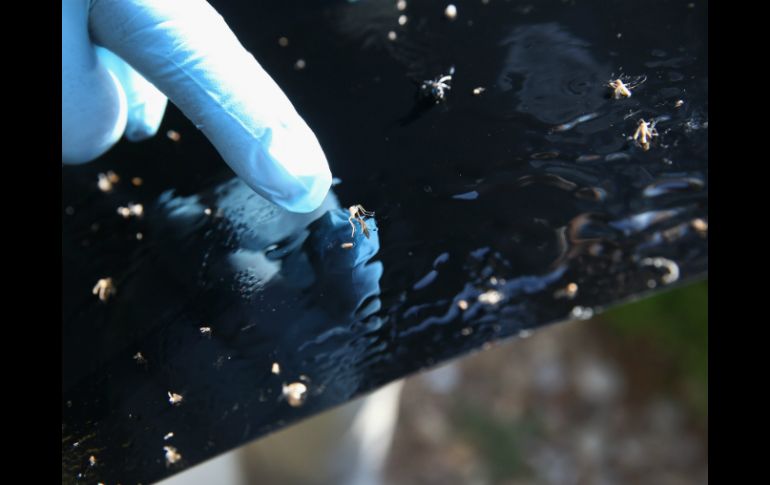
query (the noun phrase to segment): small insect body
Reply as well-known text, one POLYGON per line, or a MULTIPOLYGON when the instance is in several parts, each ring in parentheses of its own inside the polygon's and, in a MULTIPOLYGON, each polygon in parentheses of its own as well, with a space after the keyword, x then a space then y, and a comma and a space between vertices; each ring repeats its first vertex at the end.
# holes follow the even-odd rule
POLYGON ((633 136, 633 140, 645 151, 649 150, 653 138, 658 136, 658 133, 655 127, 656 121, 647 122, 643 119, 640 119, 638 126, 633 136))
POLYGON ((609 82, 608 86, 613 89, 613 99, 619 99, 626 98, 631 96, 631 92, 621 79, 616 79, 616 80, 609 82))
POLYGON ((101 278, 96 284, 92 290, 93 295, 97 295, 102 302, 106 302, 110 296, 116 294, 116 288, 112 278, 101 278))
POLYGON ((351 238, 355 235, 356 227, 354 223, 354 220, 358 221, 361 227, 362 232, 366 238, 370 238, 370 233, 368 227, 365 222, 364 217, 373 217, 376 213, 365 210, 363 206, 359 204, 349 207, 349 216, 348 220, 352 228, 351 238))
POLYGON ((182 456, 175 447, 171 446, 164 446, 163 449, 165 453, 166 463, 167 466, 172 465, 176 463, 181 460, 182 456))
POLYGON ((169 399, 169 403, 175 406, 180 404, 183 400, 183 396, 179 394, 175 393, 173 393, 169 391, 168 393, 169 399))
POLYGON ((445 101, 447 94, 451 89, 451 84, 454 73, 454 68, 451 68, 448 74, 441 75, 431 80, 424 80, 421 86, 421 92, 424 97, 432 98, 437 103, 445 101))
POLYGON ((282 391, 283 396, 291 407, 300 407, 305 401, 307 397, 307 386, 300 382, 294 382, 287 385, 284 383, 282 391))
POLYGON ((633 77, 621 76, 608 82, 607 86, 612 89, 612 97, 615 99, 622 99, 631 97, 633 89, 646 81, 646 76, 633 77))

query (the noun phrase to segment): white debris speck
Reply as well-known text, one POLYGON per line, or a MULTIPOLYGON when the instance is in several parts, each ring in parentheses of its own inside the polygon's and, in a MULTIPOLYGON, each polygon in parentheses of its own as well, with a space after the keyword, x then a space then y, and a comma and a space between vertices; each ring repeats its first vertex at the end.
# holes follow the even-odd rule
POLYGON ((146 358, 145 358, 141 352, 137 352, 133 357, 134 360, 139 364, 146 364, 147 362, 146 358))
POLYGON ((137 187, 142 185, 143 183, 143 179, 139 177, 133 177, 131 180, 132 185, 136 186, 137 187))
POLYGON ((181 139, 181 134, 174 130, 168 130, 166 134, 169 139, 175 142, 179 142, 181 139))
POLYGON ((301 70, 305 68, 306 66, 306 61, 303 59, 298 59, 295 63, 294 68, 297 70, 301 70))
POLYGON ((455 5, 451 4, 449 4, 445 9, 444 13, 445 15, 448 19, 453 20, 457 17, 457 9, 455 5))
POLYGON ((287 47, 289 44, 289 39, 286 37, 280 37, 278 40, 278 42, 279 46, 283 47, 287 47))
POLYGON ((561 298, 574 299, 577 294, 578 290, 578 284, 574 283, 570 283, 563 288, 556 291, 553 295, 557 298, 561 298))
POLYGON ((580 320, 586 320, 591 318, 594 313, 592 308, 588 307, 579 306, 575 306, 570 313, 571 317, 580 320))
POLYGON ((494 305, 500 302, 503 297, 502 293, 496 290, 490 290, 483 293, 478 296, 478 301, 485 304, 494 305))
POLYGON ((696 231, 702 235, 703 235, 707 234, 708 230, 708 224, 704 219, 698 218, 699 219, 694 219, 691 223, 691 225, 696 231))
POLYGON ((207 215, 211 215, 212 213, 212 212, 211 208, 208 208, 204 209, 204 214, 207 215))
POLYGON ((103 192, 109 192, 113 189, 113 185, 108 176, 102 173, 98 173, 98 180, 97 184, 99 189, 103 192))
POLYGON ((210 337, 212 332, 211 327, 204 326, 199 328, 200 332, 203 336, 205 336, 210 337))
POLYGON ((141 217, 143 214, 143 204, 137 204, 129 203, 127 207, 122 206, 117 209, 117 213, 124 218, 128 218, 133 216, 137 217, 141 217))
POLYGON ((140 232, 139 231, 136 235, 136 239, 138 240, 142 240, 143 238, 143 234, 140 232))
POLYGON ((408 19, 406 15, 400 15, 398 19, 398 23, 402 26, 406 24, 408 19))
POLYGON ((91 466, 95 466, 97 462, 96 457, 92 455, 89 458, 89 463, 91 466))
POLYGON ((278 362, 274 362, 272 365, 271 370, 272 373, 276 375, 279 375, 281 370, 280 371, 280 366, 278 362))
POLYGON ((174 435, 174 433, 173 432, 169 432, 162 438, 165 440, 167 440, 173 437, 174 435))
POLYGON ((473 94, 476 96, 478 96, 482 94, 486 89, 487 88, 481 87, 477 87, 473 89, 473 94))
POLYGON ((396 6, 399 11, 403 11, 405 10, 407 6, 407 2, 404 0, 399 0, 396 5, 396 6))
POLYGON ((457 305, 461 310, 466 311, 469 306, 467 301, 463 299, 459 300, 458 299, 457 305))
POLYGON ((284 385, 282 391, 284 397, 292 407, 300 407, 304 402, 307 395, 307 387, 304 383, 298 382, 294 382, 287 385, 284 385))
POLYGON ((389 31, 388 34, 388 38, 390 41, 394 41, 397 39, 397 35, 395 31, 389 31))

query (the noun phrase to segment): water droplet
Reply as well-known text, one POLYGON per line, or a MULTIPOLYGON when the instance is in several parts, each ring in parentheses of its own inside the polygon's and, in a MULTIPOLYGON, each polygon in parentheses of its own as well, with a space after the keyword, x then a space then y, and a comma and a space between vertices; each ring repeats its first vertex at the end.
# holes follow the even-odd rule
POLYGON ((643 196, 648 197, 656 197, 669 194, 687 192, 702 189, 705 185, 703 181, 699 179, 691 177, 684 177, 682 178, 671 178, 658 180, 646 186, 643 191, 643 196))
POLYGON ((464 193, 453 195, 452 198, 458 200, 473 200, 477 199, 479 195, 477 191, 472 191, 464 193))
POLYGON ((575 306, 570 313, 571 317, 580 320, 586 320, 591 318, 594 313, 592 308, 588 307, 579 306, 575 306))
POLYGON ((420 290, 426 287, 435 281, 438 275, 438 271, 432 270, 412 286, 414 290, 420 290))

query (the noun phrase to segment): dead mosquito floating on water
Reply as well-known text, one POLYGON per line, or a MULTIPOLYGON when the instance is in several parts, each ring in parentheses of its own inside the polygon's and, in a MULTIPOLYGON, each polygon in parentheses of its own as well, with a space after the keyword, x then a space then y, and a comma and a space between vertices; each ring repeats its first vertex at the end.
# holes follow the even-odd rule
POLYGON ((612 95, 613 99, 619 99, 631 97, 633 89, 646 81, 646 76, 631 77, 625 76, 620 76, 619 78, 609 81, 607 86, 613 90, 612 95))
POLYGON ((180 405, 183 400, 183 396, 179 394, 175 393, 169 392, 167 393, 169 397, 169 403, 172 405, 180 405))
POLYGON ((370 238, 370 233, 368 228, 364 220, 364 217, 372 217, 376 214, 373 212, 366 211, 362 205, 359 204, 349 207, 349 211, 350 215, 348 220, 352 228, 351 238, 355 235, 356 227, 354 223, 354 219, 358 221, 361 227, 362 232, 366 238, 370 238))
POLYGON ((659 135, 655 127, 656 121, 647 122, 643 119, 640 119, 638 126, 632 138, 644 151, 648 151, 651 145, 651 140, 659 135))
POLYGON ((300 382, 294 382, 287 385, 283 384, 282 392, 283 396, 291 407, 298 407, 304 404, 307 394, 307 386, 300 382))
POLYGON ((116 288, 113 282, 112 278, 101 278, 96 284, 92 290, 93 295, 98 295, 99 299, 103 302, 107 302, 108 298, 116 293, 116 288))
POLYGON ((447 92, 451 90, 451 84, 455 69, 451 67, 448 74, 443 74, 431 80, 424 80, 421 86, 421 93, 423 97, 432 98, 437 104, 446 100, 447 92))
POLYGON ((181 460, 182 456, 175 447, 171 446, 164 446, 163 449, 165 453, 166 462, 167 466, 172 465, 176 463, 181 460))

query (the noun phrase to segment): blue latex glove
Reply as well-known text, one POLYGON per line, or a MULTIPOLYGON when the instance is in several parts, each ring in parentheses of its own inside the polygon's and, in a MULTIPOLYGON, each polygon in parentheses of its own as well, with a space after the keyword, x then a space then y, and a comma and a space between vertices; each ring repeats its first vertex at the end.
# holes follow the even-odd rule
POLYGON ((277 85, 243 47, 218 13, 203 0, 62 0, 62 158, 64 163, 83 163, 98 157, 116 143, 124 132, 129 139, 138 140, 154 135, 157 131, 166 105, 166 95, 206 135, 230 167, 255 191, 269 200, 293 212, 311 212, 322 203, 331 185, 331 174, 324 154, 315 136, 277 85))

